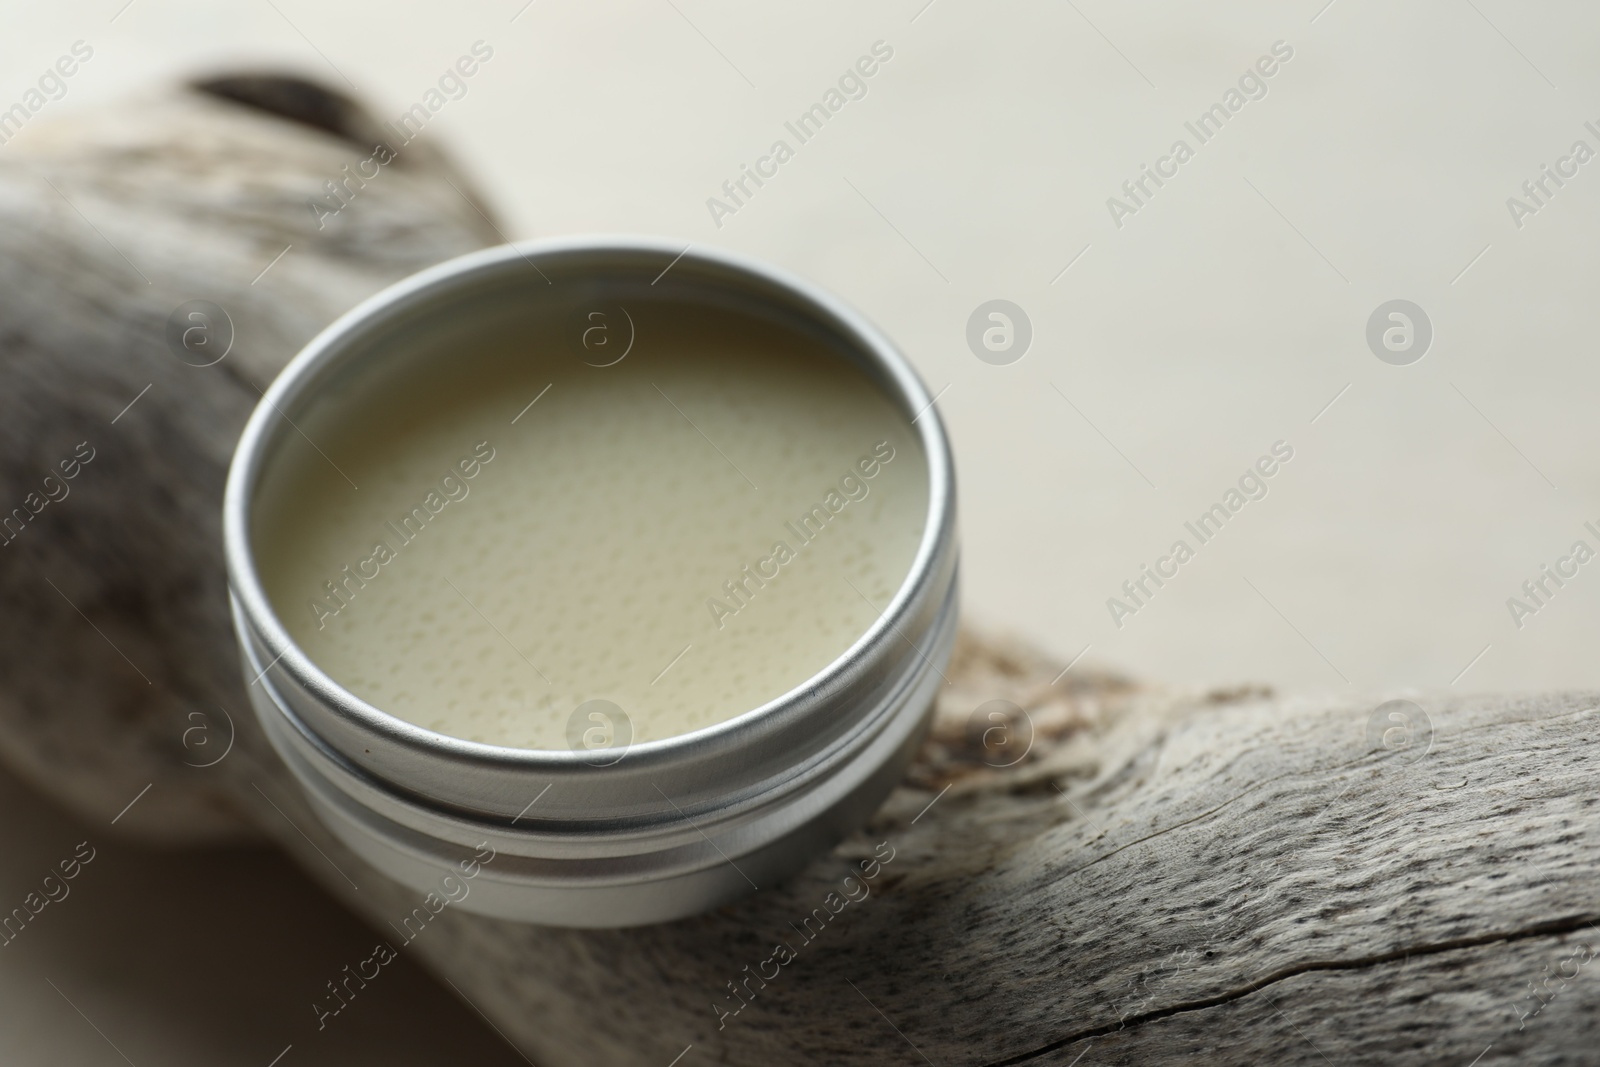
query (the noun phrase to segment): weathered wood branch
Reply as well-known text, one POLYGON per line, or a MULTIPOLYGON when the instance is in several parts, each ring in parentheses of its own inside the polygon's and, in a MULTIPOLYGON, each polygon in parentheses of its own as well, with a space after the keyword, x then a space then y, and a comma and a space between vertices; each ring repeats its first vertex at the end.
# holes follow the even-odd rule
MULTIPOLYGON (((698 919, 628 931, 577 932, 504 924, 447 907, 405 951, 419 954, 537 1063, 666 1064, 692 1044, 689 1063, 1436 1063, 1593 1063, 1600 1021, 1600 905, 1594 759, 1600 697, 1411 695, 1428 718, 1371 728, 1377 700, 1279 698, 1259 689, 1207 694, 1151 690, 1083 666, 1069 672, 1015 645, 966 640, 958 650, 933 736, 907 781, 864 830, 792 880, 698 919), (994 700, 1015 704, 1007 745, 984 744, 994 700)), ((183 91, 30 129, 0 156, 0 507, 20 506, 83 440, 95 457, 0 549, 0 752, 10 764, 96 822, 151 785, 117 828, 156 841, 191 844, 256 832, 272 838, 386 938, 420 901, 365 867, 320 828, 248 715, 228 621, 216 514, 229 451, 258 390, 314 331, 365 294, 424 265, 498 239, 462 177, 419 143, 322 228, 306 204, 347 163, 370 154, 360 110, 316 88, 259 79, 230 82, 223 95, 183 91), (171 310, 191 298, 218 302, 236 324, 235 350, 217 367, 195 368, 174 357, 163 334, 171 310), (223 708, 237 731, 231 752, 209 767, 227 738, 223 708)))

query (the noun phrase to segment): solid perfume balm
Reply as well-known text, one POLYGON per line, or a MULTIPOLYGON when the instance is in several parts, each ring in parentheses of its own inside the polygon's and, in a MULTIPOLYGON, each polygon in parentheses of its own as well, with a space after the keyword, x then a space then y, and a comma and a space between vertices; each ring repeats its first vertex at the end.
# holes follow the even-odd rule
POLYGON ((624 321, 587 327, 583 316, 529 323, 450 345, 453 351, 371 391, 361 406, 300 423, 309 440, 288 442, 255 527, 259 566, 272 603, 298 646, 334 680, 362 700, 402 719, 452 737, 521 748, 566 749, 570 713, 589 700, 604 699, 628 716, 634 742, 686 733, 755 709, 799 686, 841 656, 881 613, 904 581, 922 536, 928 505, 926 464, 914 430, 866 375, 818 342, 734 311, 639 303, 624 321), (631 351, 615 364, 597 367, 576 357, 561 330, 633 332, 631 351))

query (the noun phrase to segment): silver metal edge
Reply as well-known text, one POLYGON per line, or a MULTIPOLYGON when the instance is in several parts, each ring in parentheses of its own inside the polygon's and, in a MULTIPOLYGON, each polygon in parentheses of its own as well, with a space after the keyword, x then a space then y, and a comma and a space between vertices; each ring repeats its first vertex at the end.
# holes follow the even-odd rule
MULTIPOLYGON (((475 770, 477 779, 500 768, 525 781, 530 772, 569 780, 588 771, 579 754, 506 748, 452 738, 406 723, 359 700, 328 677, 293 643, 265 597, 250 560, 249 506, 263 454, 278 432, 280 412, 292 412, 299 394, 322 365, 339 357, 345 344, 425 292, 476 282, 483 273, 522 269, 542 257, 609 252, 676 256, 683 250, 670 242, 646 238, 576 238, 507 246, 461 257, 400 283, 361 304, 314 339, 271 386, 242 434, 225 495, 224 534, 230 585, 252 632, 270 654, 269 672, 327 710, 320 733, 359 762, 369 739, 403 753, 418 753, 427 764, 475 770)), ((954 473, 937 411, 909 365, 885 337, 837 299, 799 279, 731 253, 699 250, 683 254, 683 261, 700 261, 746 273, 821 309, 861 340, 864 348, 896 382, 907 405, 917 407, 919 435, 929 470, 929 514, 921 544, 905 581, 879 620, 836 660, 802 686, 742 715, 699 731, 631 747, 628 768, 660 777, 672 764, 749 748, 754 737, 862 682, 876 664, 901 654, 897 646, 908 634, 925 630, 954 557, 954 473)), ((520 796, 453 795, 447 785, 438 800, 470 806, 476 804, 505 813, 521 809, 520 796)), ((401 776, 409 779, 417 768, 401 767, 401 776)))

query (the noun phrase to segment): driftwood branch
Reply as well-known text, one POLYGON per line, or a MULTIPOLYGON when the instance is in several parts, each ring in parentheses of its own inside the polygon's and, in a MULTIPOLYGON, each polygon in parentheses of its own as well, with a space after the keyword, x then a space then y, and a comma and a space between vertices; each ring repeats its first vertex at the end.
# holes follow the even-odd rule
POLYGON ((395 948, 425 960, 535 1062, 665 1065, 689 1048, 688 1063, 1463 1063, 1593 1063, 1600 991, 1594 751, 1600 698, 1582 694, 1512 698, 1415 695, 1397 710, 1372 700, 1286 699, 1255 689, 1204 694, 1151 690, 1082 665, 1069 672, 1011 643, 962 642, 932 737, 908 779, 866 828, 798 876, 709 916, 630 931, 577 932, 504 924, 449 906, 405 936, 420 899, 365 867, 321 829, 248 715, 229 625, 218 535, 218 502, 232 443, 260 388, 313 332, 362 296, 422 266, 500 238, 462 176, 419 144, 330 222, 304 206, 345 164, 370 155, 360 109, 317 88, 259 77, 173 93, 31 129, 0 157, 0 505, 27 508, 0 549, 0 752, 13 767, 93 820, 106 819, 151 785, 116 828, 158 842, 193 844, 258 833, 276 841, 395 948), (179 304, 203 298, 224 307, 234 323, 235 348, 220 365, 196 368, 173 355, 165 322, 179 304), (67 481, 61 464, 85 441, 94 455, 67 481))

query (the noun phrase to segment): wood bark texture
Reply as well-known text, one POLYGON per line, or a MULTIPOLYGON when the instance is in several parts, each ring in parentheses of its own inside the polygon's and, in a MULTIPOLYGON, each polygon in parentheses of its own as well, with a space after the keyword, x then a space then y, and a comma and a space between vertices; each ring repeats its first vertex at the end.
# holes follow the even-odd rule
MULTIPOLYGON (((1191 1063, 1600 1063, 1600 901, 1594 760, 1600 698, 1588 693, 1505 697, 1412 692, 1400 706, 1350 696, 1288 699, 1254 687, 1207 694, 1141 686, 1085 664, 1067 670, 1015 643, 965 636, 948 671, 932 736, 908 777, 867 827, 799 875, 707 916, 636 930, 578 932, 508 924, 447 907, 401 950, 419 956, 535 1064, 1140 1064, 1191 1063)), ((249 714, 229 621, 219 535, 220 496, 232 445, 260 390, 309 336, 361 298, 421 267, 502 238, 464 176, 422 143, 408 146, 335 217, 318 219, 306 203, 372 149, 375 124, 348 99, 296 80, 255 75, 184 88, 31 127, 0 156, 0 509, 24 508, 0 551, 0 757, 93 822, 119 817, 115 829, 159 844, 191 846, 259 834, 274 841, 388 941, 422 900, 363 865, 319 825, 249 714), (169 315, 195 298, 221 304, 234 322, 234 349, 219 365, 197 368, 176 357, 165 336, 169 315), (43 480, 86 442, 93 454, 56 500, 43 480)))

